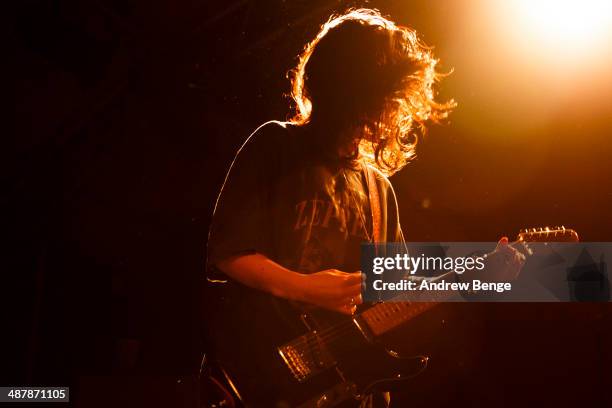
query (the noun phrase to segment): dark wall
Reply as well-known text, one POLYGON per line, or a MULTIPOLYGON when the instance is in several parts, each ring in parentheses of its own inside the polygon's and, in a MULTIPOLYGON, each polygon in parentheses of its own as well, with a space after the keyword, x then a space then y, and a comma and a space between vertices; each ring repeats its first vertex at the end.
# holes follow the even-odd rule
MULTIPOLYGON (((312 1, 225 2, 179 1, 27 1, 12 3, 6 27, 9 45, 7 88, 15 91, 13 118, 0 153, 3 188, 5 254, 2 270, 8 292, 6 309, 12 326, 3 378, 5 384, 60 384, 85 375, 138 374, 173 376, 196 373, 206 326, 200 316, 200 285, 208 223, 217 190, 236 146, 261 122, 288 116, 286 71, 295 63, 295 55, 332 10, 342 9, 338 2, 312 1)), ((453 96, 461 103, 451 124, 434 128, 421 144, 417 161, 394 178, 407 238, 414 240, 492 240, 525 227, 556 224, 573 225, 587 240, 609 240, 611 192, 608 180, 610 147, 604 143, 610 129, 608 121, 567 118, 568 107, 561 107, 547 122, 530 131, 536 143, 478 119, 496 106, 483 106, 455 82, 463 79, 461 60, 452 60, 455 50, 444 49, 444 32, 456 9, 445 3, 375 2, 400 21, 417 27, 456 70, 441 96, 453 96), (586 144, 572 144, 578 128, 590 138, 586 144), (474 138, 476 127, 486 136, 474 138)), ((610 332, 600 329, 609 313, 558 307, 547 311, 553 316, 573 315, 569 319, 550 318, 541 323, 534 314, 521 309, 522 322, 510 311, 488 314, 487 324, 469 340, 488 345, 450 389, 466 401, 471 397, 465 390, 475 372, 485 386, 519 378, 529 383, 543 380, 549 389, 558 381, 569 387, 576 372, 592 401, 603 402, 595 391, 607 381, 594 361, 609 361, 610 332), (509 368, 515 360, 507 356, 524 357, 536 370, 509 368), (567 377, 542 380, 553 370, 567 372, 567 377), (583 350, 592 366, 579 359, 583 350), (498 373, 494 381, 482 371, 498 373)), ((442 364, 427 382, 431 388, 450 368, 442 364)))

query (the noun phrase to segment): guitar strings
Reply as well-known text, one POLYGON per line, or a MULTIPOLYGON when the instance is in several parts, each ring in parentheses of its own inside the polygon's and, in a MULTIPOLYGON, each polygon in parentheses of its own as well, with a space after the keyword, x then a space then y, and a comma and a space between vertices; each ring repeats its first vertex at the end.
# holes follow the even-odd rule
MULTIPOLYGON (((306 346, 310 347, 312 345, 310 343, 314 340, 322 342, 329 342, 336 339, 341 335, 345 333, 354 323, 353 318, 347 321, 321 330, 322 331, 315 330, 311 331, 305 335, 299 340, 287 344, 292 344, 296 346, 306 346)), ((516 241, 508 244, 508 246, 516 249, 515 245, 522 243, 522 241, 516 241)))
MULTIPOLYGON (((314 345, 321 343, 329 343, 347 332, 355 322, 353 318, 349 320, 341 323, 324 329, 320 331, 314 330, 309 332, 296 341, 287 344, 297 347, 302 352, 309 350, 310 352, 314 352, 314 345)), ((521 244, 525 245, 527 242, 523 240, 518 240, 507 245, 515 249, 517 245, 521 244)), ((524 246, 522 249, 527 251, 520 251, 525 257, 532 255, 531 249, 524 246)), ((417 313, 419 314, 431 308, 427 307, 417 313)), ((330 347, 331 343, 324 346, 330 347)))
POLYGON ((349 329, 351 329, 354 323, 353 318, 349 320, 341 323, 324 329, 320 331, 315 330, 311 331, 305 335, 299 341, 295 341, 288 344, 302 345, 307 344, 314 338, 318 340, 318 341, 327 342, 334 340, 345 333, 349 329))
MULTIPOLYGON (((315 330, 308 333, 301 339, 292 343, 296 345, 302 345, 309 342, 313 337, 320 341, 330 341, 334 340, 338 337, 346 332, 346 330, 351 328, 354 323, 352 318, 345 322, 323 329, 320 331, 315 330)), ((422 310, 417 312, 417 315, 429 309, 429 307, 427 307, 422 310)), ((405 303, 411 304, 414 302, 406 302, 405 303)), ((418 306, 410 306, 415 308, 418 306)), ((422 302, 423 303, 430 303, 428 302, 422 302)), ((421 302, 417 302, 420 304, 421 302)))

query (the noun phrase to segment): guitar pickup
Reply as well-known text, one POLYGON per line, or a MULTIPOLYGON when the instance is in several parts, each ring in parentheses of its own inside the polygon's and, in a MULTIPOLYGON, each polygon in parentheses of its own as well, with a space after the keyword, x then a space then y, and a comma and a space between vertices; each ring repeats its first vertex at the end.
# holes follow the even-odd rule
POLYGON ((312 376, 336 365, 335 360, 325 346, 324 342, 321 340, 316 332, 311 332, 299 337, 288 343, 278 348, 278 352, 296 380, 299 382, 303 382, 312 376))

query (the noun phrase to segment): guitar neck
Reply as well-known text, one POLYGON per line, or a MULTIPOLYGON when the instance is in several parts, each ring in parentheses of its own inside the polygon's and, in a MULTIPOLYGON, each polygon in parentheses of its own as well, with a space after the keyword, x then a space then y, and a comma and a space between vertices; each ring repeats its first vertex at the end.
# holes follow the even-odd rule
POLYGON ((434 307, 438 302, 420 302, 416 303, 400 302, 390 302, 388 303, 382 303, 375 306, 362 313, 360 317, 367 323, 368 327, 374 336, 379 336, 397 327, 434 307))
MULTIPOLYGON (((447 290, 449 291, 434 291, 428 292, 427 301, 408 301, 405 297, 400 295, 388 302, 380 303, 361 313, 360 317, 367 323, 368 327, 374 336, 379 336, 411 320, 434 307, 436 305, 458 294, 458 291, 447 290)), ((438 279, 442 280, 450 276, 453 272, 441 275, 438 279)))
MULTIPOLYGON (((428 291, 427 296, 427 301, 410 301, 403 295, 397 296, 390 301, 385 303, 380 303, 369 309, 363 312, 360 316, 367 324, 371 332, 376 336, 381 335, 413 319, 423 313, 429 310, 439 303, 459 294, 459 291, 453 290, 447 290, 443 291, 428 291)), ((508 244, 517 250, 519 246, 522 252, 526 257, 532 254, 523 247, 524 243, 521 239, 508 244)), ((433 279, 435 280, 447 280, 455 281, 454 277, 449 279, 454 272, 450 272, 433 279)))
MULTIPOLYGON (((395 328, 429 310, 439 303, 453 296, 458 295, 458 291, 447 290, 449 291, 429 291, 427 301, 409 301, 403 296, 399 296, 386 303, 380 303, 360 314, 360 318, 364 320, 373 334, 378 336, 395 328)), ((521 230, 518 235, 517 240, 508 245, 518 250, 527 257, 533 254, 532 250, 526 243, 531 242, 579 242, 578 234, 574 230, 563 227, 552 228, 546 227, 521 230)), ((454 271, 436 278, 445 281, 454 271)))

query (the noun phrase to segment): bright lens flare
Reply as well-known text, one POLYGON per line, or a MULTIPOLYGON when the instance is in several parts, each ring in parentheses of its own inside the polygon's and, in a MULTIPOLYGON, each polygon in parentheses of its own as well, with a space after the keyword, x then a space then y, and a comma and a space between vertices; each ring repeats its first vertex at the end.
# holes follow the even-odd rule
POLYGON ((528 37, 553 51, 577 52, 592 51, 596 46, 600 46, 606 43, 609 47, 610 29, 612 22, 612 9, 610 0, 516 0, 518 18, 521 20, 528 37))

